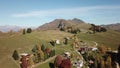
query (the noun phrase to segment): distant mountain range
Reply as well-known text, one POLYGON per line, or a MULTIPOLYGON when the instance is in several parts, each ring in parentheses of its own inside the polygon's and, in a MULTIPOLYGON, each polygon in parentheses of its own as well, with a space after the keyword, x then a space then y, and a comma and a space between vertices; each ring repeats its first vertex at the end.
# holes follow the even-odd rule
MULTIPOLYGON (((84 21, 77 18, 75 18, 71 20, 59 19, 55 19, 54 21, 47 23, 46 23, 42 25, 37 28, 33 27, 35 28, 31 27, 32 29, 43 30, 57 30, 58 29, 58 25, 61 23, 65 25, 66 26, 71 26, 77 28, 84 29, 88 29, 92 26, 88 23, 84 22, 84 21)), ((22 29, 23 29, 23 27, 11 25, 7 25, 3 26, 0 26, 0 31, 3 32, 8 32, 12 30, 12 31, 16 32, 22 29)), ((120 23, 117 23, 115 24, 101 25, 102 26, 108 29, 115 30, 115 31, 119 31, 120 33, 120 23)))
POLYGON ((12 30, 12 31, 16 32, 20 30, 21 29, 23 29, 21 27, 17 26, 10 25, 6 25, 4 26, 0 26, 0 31, 3 32, 8 32, 12 30))
POLYGON ((107 28, 107 29, 111 29, 117 31, 119 31, 120 33, 120 23, 115 23, 117 24, 114 24, 102 25, 103 26, 107 28))
MULTIPOLYGON (((58 25, 61 23, 62 23, 66 26, 71 26, 82 29, 89 29, 91 27, 90 23, 87 23, 77 18, 75 18, 71 20, 60 19, 56 19, 53 21, 42 25, 37 28, 37 30, 54 30, 58 29, 58 25)), ((115 31, 119 31, 120 33, 120 23, 117 23, 115 24, 101 25, 102 26, 108 29, 115 30, 115 31)))
POLYGON ((25 29, 30 28, 34 30, 38 27, 24 27, 13 25, 3 25, 5 26, 0 26, 0 32, 6 33, 7 32, 11 31, 12 29, 13 32, 17 32, 21 30, 21 29, 25 29))
POLYGON ((53 21, 49 23, 47 23, 43 25, 38 27, 37 29, 40 30, 54 30, 58 29, 58 25, 61 23, 65 25, 66 26, 70 26, 82 28, 86 28, 90 27, 90 24, 88 24, 81 20, 76 18, 75 18, 71 20, 60 19, 56 19, 53 21))

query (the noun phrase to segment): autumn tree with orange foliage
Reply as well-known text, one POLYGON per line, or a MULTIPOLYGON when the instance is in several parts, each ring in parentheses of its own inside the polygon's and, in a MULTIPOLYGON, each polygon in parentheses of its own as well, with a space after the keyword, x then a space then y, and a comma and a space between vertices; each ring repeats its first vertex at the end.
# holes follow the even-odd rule
POLYGON ((105 54, 107 50, 107 48, 103 45, 99 46, 98 47, 98 48, 101 54, 105 54))

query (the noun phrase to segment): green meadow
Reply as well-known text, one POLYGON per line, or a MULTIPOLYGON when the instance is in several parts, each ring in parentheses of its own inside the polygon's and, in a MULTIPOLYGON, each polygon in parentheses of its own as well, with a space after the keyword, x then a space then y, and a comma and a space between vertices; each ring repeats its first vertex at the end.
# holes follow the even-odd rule
MULTIPOLYGON (((33 31, 32 33, 23 35, 22 32, 16 33, 12 33, 0 34, 0 64, 1 68, 20 68, 19 63, 19 61, 17 61, 13 60, 12 55, 14 50, 17 50, 19 54, 20 53, 26 52, 27 53, 31 53, 31 49, 36 45, 39 45, 44 44, 45 46, 56 50, 56 54, 61 54, 65 51, 71 51, 69 52, 74 53, 72 52, 71 43, 72 45, 71 41, 68 45, 65 45, 62 43, 61 44, 53 47, 49 42, 50 40, 54 40, 58 39, 62 41, 61 42, 63 42, 64 38, 65 37, 69 36, 70 37, 74 35, 70 33, 69 33, 56 30, 48 30, 46 31, 33 31)), ((89 45, 93 45, 93 41, 98 43, 99 45, 103 45, 102 44, 106 46, 107 47, 109 47, 114 50, 117 49, 118 45, 120 42, 120 32, 116 32, 111 30, 106 31, 108 32, 103 32, 94 34, 80 33, 77 34, 78 38, 80 41, 84 41, 90 43, 89 45)), ((53 64, 54 59, 52 59, 47 62, 39 65, 35 68, 49 68, 49 63, 52 62, 53 64)))

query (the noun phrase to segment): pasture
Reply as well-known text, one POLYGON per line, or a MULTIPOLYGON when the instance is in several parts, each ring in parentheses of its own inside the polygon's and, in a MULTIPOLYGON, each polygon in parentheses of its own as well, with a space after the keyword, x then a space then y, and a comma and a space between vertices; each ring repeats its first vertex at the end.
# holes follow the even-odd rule
MULTIPOLYGON (((1 68, 19 68, 19 64, 18 60, 17 62, 13 60, 12 55, 14 50, 17 50, 19 54, 20 53, 24 52, 31 53, 31 49, 37 44, 38 45, 43 44, 47 47, 48 47, 52 48, 56 50, 56 54, 60 54, 64 52, 65 51, 72 51, 70 45, 73 43, 70 43, 66 46, 63 44, 54 47, 49 44, 50 39, 51 40, 55 40, 58 39, 63 40, 64 37, 68 36, 72 36, 74 35, 66 32, 62 32, 57 30, 49 30, 47 31, 35 31, 29 34, 22 35, 22 33, 4 34, 0 34, 0 64, 1 68)), ((120 34, 119 32, 111 31, 113 30, 108 30, 108 32, 97 33, 95 34, 79 33, 77 35, 79 39, 80 40, 90 43, 89 45, 90 45, 94 44, 89 42, 93 41, 97 42, 100 46, 100 44, 104 44, 104 45, 113 49, 117 49, 118 46, 117 46, 120 42, 120 34)), ((50 61, 44 64, 38 65, 39 66, 35 68, 37 68, 41 67, 44 68, 48 68, 49 66, 49 62, 53 62, 53 60, 50 61)))

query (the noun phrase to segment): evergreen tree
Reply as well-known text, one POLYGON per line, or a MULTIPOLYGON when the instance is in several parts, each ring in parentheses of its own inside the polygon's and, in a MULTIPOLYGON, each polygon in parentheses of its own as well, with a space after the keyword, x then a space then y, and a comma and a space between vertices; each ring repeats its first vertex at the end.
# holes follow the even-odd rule
POLYGON ((55 50, 52 50, 50 53, 50 57, 56 56, 55 55, 55 50))
POLYGON ((36 52, 37 48, 36 50, 37 45, 35 45, 32 50, 32 52, 36 52))
POLYGON ((65 39, 64 45, 65 43, 67 46, 68 43, 68 39, 67 38, 63 38, 65 39))
POLYGON ((19 59, 19 55, 17 51, 18 50, 14 50, 13 55, 12 56, 14 60, 18 60, 19 59))
POLYGON ((44 53, 45 52, 45 48, 44 44, 42 44, 41 49, 44 53))
POLYGON ((27 30, 23 29, 23 35, 27 32, 25 31, 27 30))
POLYGON ((31 27, 30 29, 29 27, 27 30, 27 33, 31 33, 32 31, 31 27))
POLYGON ((48 54, 44 53, 44 61, 48 59, 49 58, 48 54))

